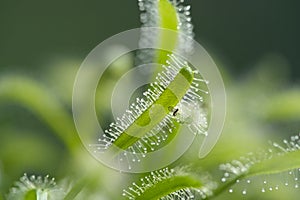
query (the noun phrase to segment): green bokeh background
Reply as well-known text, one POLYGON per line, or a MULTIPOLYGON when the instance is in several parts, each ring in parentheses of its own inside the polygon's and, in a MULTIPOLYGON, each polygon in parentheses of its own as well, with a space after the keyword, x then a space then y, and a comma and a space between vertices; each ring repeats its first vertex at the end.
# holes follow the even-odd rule
MULTIPOLYGON (((54 57, 74 57, 82 60, 92 48, 111 35, 140 26, 138 9, 136 1, 80 1, 49 1, 45 2, 35 1, 18 2, 2 0, 0 10, 1 34, 0 41, 1 47, 0 52, 1 68, 17 69, 21 68, 40 69, 43 64, 54 57)), ((300 77, 299 64, 297 49, 300 42, 298 37, 300 33, 299 22, 300 15, 298 11, 300 3, 294 0, 264 0, 240 1, 236 0, 224 1, 214 1, 203 0, 199 1, 186 1, 192 4, 192 16, 197 40, 205 46, 209 52, 214 52, 228 63, 233 72, 243 72, 249 70, 253 64, 265 54, 270 53, 278 53, 288 60, 294 78, 300 77)))

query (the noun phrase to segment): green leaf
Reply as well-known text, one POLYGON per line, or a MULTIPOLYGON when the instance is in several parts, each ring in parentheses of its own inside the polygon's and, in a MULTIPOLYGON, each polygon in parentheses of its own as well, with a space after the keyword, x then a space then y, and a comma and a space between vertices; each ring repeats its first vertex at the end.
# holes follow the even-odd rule
POLYGON ((172 199, 177 198, 181 196, 181 199, 186 199, 187 195, 193 190, 204 193, 203 194, 211 192, 211 188, 214 183, 209 180, 207 176, 199 177, 187 170, 187 168, 179 168, 171 169, 166 168, 159 170, 155 171, 140 179, 140 183, 133 183, 127 190, 123 190, 123 196, 132 199, 140 200, 144 199, 151 200, 155 200, 164 197, 164 199, 172 199), (203 185, 202 178, 207 185, 207 187, 203 185))
POLYGON ((271 101, 268 101, 268 104, 264 107, 266 115, 266 118, 270 120, 281 121, 296 121, 300 121, 300 95, 299 88, 296 90, 290 90, 285 92, 281 92, 273 97, 272 97, 271 101))
MULTIPOLYGON (((160 19, 159 23, 159 27, 172 30, 177 31, 178 24, 179 24, 177 12, 175 7, 171 4, 169 0, 162 0, 158 1, 158 10, 159 16, 158 18, 160 19)), ((169 32, 162 31, 159 35, 158 37, 159 41, 159 46, 161 47, 168 46, 173 50, 175 49, 177 44, 178 44, 178 35, 173 34, 171 35, 167 33, 169 32)), ((168 59, 167 55, 171 52, 169 52, 161 50, 157 50, 156 56, 158 57, 154 60, 160 63, 165 64, 168 59)))
POLYGON ((221 184, 219 188, 214 191, 214 197, 221 193, 225 191, 230 187, 236 183, 236 180, 240 180, 253 177, 253 176, 266 175, 275 174, 288 171, 295 169, 300 168, 300 147, 298 146, 299 142, 299 136, 293 136, 291 141, 284 140, 285 147, 280 145, 276 143, 273 143, 273 147, 269 151, 268 157, 262 159, 256 158, 260 161, 250 164, 251 163, 244 163, 245 170, 244 172, 240 172, 232 179, 224 184, 221 184), (274 151, 277 147, 280 151, 279 153, 274 151))
POLYGON ((62 197, 66 191, 66 187, 64 186, 60 186, 59 189, 54 180, 54 178, 49 179, 48 175, 43 178, 43 177, 39 176, 37 177, 33 175, 29 177, 25 173, 20 179, 20 180, 15 182, 14 187, 10 189, 10 191, 6 198, 9 200, 20 200, 18 199, 27 200, 37 200, 58 199, 62 199, 62 197))
MULTIPOLYGON (((183 3, 178 1, 164 0, 141 0, 139 4, 141 4, 140 8, 142 12, 141 16, 142 22, 144 27, 157 27, 162 29, 152 34, 147 33, 143 34, 141 39, 142 43, 155 42, 157 45, 157 49, 155 49, 154 58, 153 62, 158 63, 165 64, 168 59, 167 55, 171 53, 184 47, 191 45, 185 41, 181 41, 180 36, 181 32, 191 38, 193 37, 193 27, 191 23, 190 12, 190 6, 186 6, 182 4, 183 3), (167 46, 169 51, 159 50, 167 46), (172 34, 167 31, 162 30, 165 29, 172 30, 172 34)), ((159 66, 157 70, 159 72, 159 66)))
POLYGON ((51 94, 46 87, 43 87, 40 83, 25 77, 17 76, 9 76, 4 78, 0 82, 0 101, 6 101, 13 102, 22 106, 33 112, 35 114, 51 128, 57 136, 59 138, 64 142, 71 152, 79 145, 79 140, 76 134, 75 128, 72 121, 71 116, 66 110, 62 104, 58 101, 56 97, 51 94))
POLYGON ((193 79, 193 73, 189 68, 183 67, 180 71, 175 77, 174 79, 162 93, 155 102, 138 117, 114 142, 115 145, 122 149, 126 149, 137 141, 143 136, 147 133, 163 120, 169 112, 169 107, 175 107, 186 93, 189 88, 191 83, 193 79))
POLYGON ((34 189, 29 191, 25 194, 24 199, 25 200, 37 200, 37 191, 38 190, 34 189))
POLYGON ((137 200, 145 200, 143 199, 152 200, 156 200, 180 189, 193 188, 199 188, 203 185, 202 184, 201 182, 190 175, 181 175, 177 176, 174 176, 164 180, 155 184, 151 187, 149 188, 143 193, 135 198, 137 200))
POLYGON ((83 178, 78 181, 77 182, 66 195, 64 198, 64 200, 73 200, 82 190, 87 183, 87 178, 83 178))
POLYGON ((289 152, 284 154, 280 156, 274 156, 273 158, 265 160, 252 166, 249 170, 249 172, 243 177, 248 177, 257 175, 266 174, 270 174, 279 173, 285 171, 291 170, 296 168, 300 168, 300 151, 298 150, 299 151, 289 152))

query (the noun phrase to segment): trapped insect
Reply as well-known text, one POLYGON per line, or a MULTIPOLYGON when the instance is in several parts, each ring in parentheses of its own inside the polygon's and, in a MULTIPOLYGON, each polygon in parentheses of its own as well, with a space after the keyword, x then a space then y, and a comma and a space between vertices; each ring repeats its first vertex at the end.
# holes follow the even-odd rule
POLYGON ((174 108, 171 106, 168 107, 168 108, 171 113, 172 111, 172 116, 175 116, 173 117, 177 116, 177 115, 179 111, 179 109, 178 108, 174 108))

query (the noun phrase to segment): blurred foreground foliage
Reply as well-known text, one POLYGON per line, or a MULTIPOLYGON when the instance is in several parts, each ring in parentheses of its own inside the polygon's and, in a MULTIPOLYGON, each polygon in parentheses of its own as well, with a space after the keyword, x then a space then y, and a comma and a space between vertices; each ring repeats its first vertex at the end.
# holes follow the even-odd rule
MULTIPOLYGON (((75 193, 76 199, 119 199, 124 186, 141 175, 134 175, 122 174, 106 167, 94 160, 82 146, 72 121, 71 103, 73 82, 79 65, 79 61, 66 59, 52 64, 49 68, 45 67, 43 75, 38 77, 21 75, 16 73, 4 74, 0 76, 0 200, 8 192, 14 181, 18 179, 23 173, 44 175, 49 174, 59 180, 73 184, 79 188, 85 187, 79 194, 75 193)), ((174 165, 181 165, 190 164, 195 170, 210 171, 213 176, 219 164, 238 157, 246 153, 255 151, 266 146, 269 140, 277 141, 298 133, 300 121, 300 86, 289 82, 289 69, 284 59, 278 55, 268 55, 258 62, 255 66, 249 67, 249 72, 233 78, 222 62, 218 63, 224 77, 228 101, 226 122, 221 138, 211 153, 205 158, 200 161, 197 157, 197 143, 181 158, 174 165)), ((96 106, 106 118, 101 118, 103 125, 111 121, 110 105, 107 97, 117 79, 132 65, 132 55, 127 55, 126 59, 119 60, 115 68, 112 64, 96 95, 96 106)), ((280 191, 286 199, 296 198, 296 191, 288 192, 280 191)), ((279 192, 263 194, 265 199, 271 199, 277 197, 279 192)), ((252 200, 259 195, 253 191, 247 198, 252 200)), ((221 194, 220 199, 224 198, 221 194)))

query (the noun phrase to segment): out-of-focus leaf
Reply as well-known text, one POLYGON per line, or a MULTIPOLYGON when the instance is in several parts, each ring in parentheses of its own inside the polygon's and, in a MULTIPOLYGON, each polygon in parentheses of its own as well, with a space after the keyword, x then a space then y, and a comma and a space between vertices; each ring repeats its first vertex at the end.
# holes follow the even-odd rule
POLYGON ((79 143, 79 140, 76 134, 75 128, 72 121, 71 116, 65 109, 63 105, 57 100, 55 96, 50 93, 49 92, 46 87, 35 81, 28 78, 17 76, 10 76, 0 79, 0 101, 9 101, 14 102, 26 108, 31 111, 38 116, 38 117, 49 125, 60 139, 65 143, 69 150, 73 151, 79 143))
POLYGON ((286 121, 290 120, 295 121, 299 121, 300 123, 300 89, 293 89, 295 90, 290 90, 285 92, 281 92, 278 94, 272 97, 271 101, 268 104, 265 109, 266 117, 266 118, 270 120, 281 121, 286 121))

